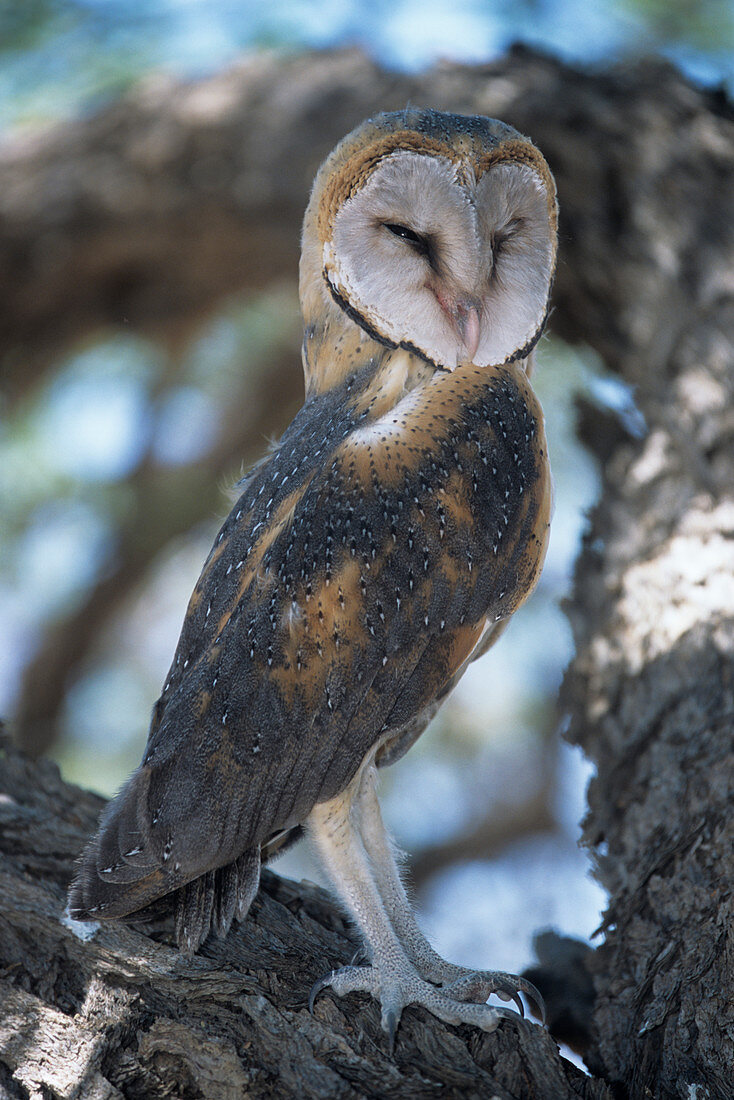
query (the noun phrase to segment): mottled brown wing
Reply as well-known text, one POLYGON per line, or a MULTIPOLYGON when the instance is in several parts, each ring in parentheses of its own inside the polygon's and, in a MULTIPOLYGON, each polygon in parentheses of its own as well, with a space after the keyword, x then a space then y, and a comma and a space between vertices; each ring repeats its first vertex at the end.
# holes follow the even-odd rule
POLYGON ((506 618, 532 589, 544 554, 550 494, 541 415, 522 373, 513 366, 442 373, 375 421, 341 392, 313 399, 298 415, 275 454, 256 471, 222 529, 191 600, 174 663, 157 707, 143 763, 111 808, 85 858, 76 908, 108 916, 123 915, 262 844, 273 834, 303 822, 313 806, 343 790, 375 743, 404 728, 444 691, 475 646, 487 622, 506 618))

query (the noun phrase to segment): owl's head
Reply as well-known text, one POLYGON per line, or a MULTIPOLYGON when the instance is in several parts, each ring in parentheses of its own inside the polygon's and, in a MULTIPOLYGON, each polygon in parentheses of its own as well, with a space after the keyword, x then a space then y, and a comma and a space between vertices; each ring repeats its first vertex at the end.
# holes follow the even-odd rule
POLYGON ((483 117, 467 117, 428 110, 410 109, 381 115, 362 124, 339 144, 318 172, 305 220, 301 266, 301 294, 305 315, 338 309, 380 344, 407 348, 436 366, 451 369, 466 361, 483 367, 525 357, 542 335, 556 261, 557 212, 554 182, 546 162, 532 143, 506 124, 483 117))

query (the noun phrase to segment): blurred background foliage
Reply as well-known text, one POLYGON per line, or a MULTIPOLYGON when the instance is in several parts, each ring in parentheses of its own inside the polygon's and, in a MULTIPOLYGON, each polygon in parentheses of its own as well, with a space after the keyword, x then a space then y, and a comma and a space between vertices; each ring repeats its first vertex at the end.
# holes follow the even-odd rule
MULTIPOLYGON (((252 453, 221 453, 221 425, 231 407, 242 407, 278 358, 298 356, 299 318, 294 282, 225 302, 176 353, 120 327, 91 336, 71 353, 65 351, 37 388, 1 411, 0 458, 3 497, 0 536, 0 712, 11 721, 22 696, 41 689, 40 680, 28 683, 33 659, 50 635, 60 647, 76 645, 81 622, 89 626, 89 637, 59 695, 57 728, 50 751, 70 779, 110 795, 139 760, 151 709, 166 673, 190 591, 229 502, 231 486, 268 442, 263 430, 252 453), (126 556, 138 564, 127 572, 127 587, 99 607, 90 594, 126 556), (148 520, 137 527, 134 520, 144 504, 148 520), (129 546, 129 529, 139 531, 138 545, 129 546)), ((586 515, 598 491, 598 473, 575 439, 573 401, 579 393, 616 409, 634 433, 644 431, 630 395, 590 356, 551 337, 541 344, 536 383, 546 415, 556 487, 556 507, 549 554, 541 585, 491 655, 472 667, 428 734, 384 779, 386 815, 399 843, 410 848, 424 912, 439 947, 457 960, 518 969, 529 963, 531 931, 551 923, 567 934, 591 935, 604 900, 576 846, 587 765, 559 739, 554 699, 573 644, 560 604, 568 591, 586 515)), ((726 0, 451 0, 271 0, 270 4, 224 0, 0 0, 0 153, 29 132, 99 110, 149 74, 162 72, 193 79, 219 70, 247 51, 325 49, 358 44, 386 67, 420 69, 443 57, 466 62, 488 61, 518 39, 578 62, 609 62, 640 52, 659 51, 697 80, 733 86, 734 7, 726 0)), ((296 851, 279 865, 288 873, 317 877, 305 853, 296 851)), ((280 431, 295 410, 283 407, 275 390, 272 420, 280 431)))
POLYGON ((0 101, 6 125, 69 116, 100 107, 153 69, 193 78, 217 70, 247 51, 268 48, 291 50, 359 45, 385 66, 418 69, 444 56, 456 61, 481 62, 497 56, 518 40, 556 53, 563 58, 589 63, 652 50, 671 58, 696 79, 713 82, 734 80, 734 7, 729 0, 537 0, 279 0, 265 4, 249 0, 22 0, 0 0, 0 101))

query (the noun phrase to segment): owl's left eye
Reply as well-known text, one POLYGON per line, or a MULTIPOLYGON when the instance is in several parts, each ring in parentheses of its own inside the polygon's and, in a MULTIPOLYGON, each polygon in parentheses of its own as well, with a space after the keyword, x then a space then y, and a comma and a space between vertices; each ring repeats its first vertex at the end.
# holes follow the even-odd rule
POLYGON ((523 219, 518 217, 513 219, 504 225, 500 231, 493 235, 491 240, 493 251, 496 253, 500 252, 505 245, 522 230, 524 224, 523 219))
POLYGON ((418 252, 423 255, 429 255, 431 248, 430 243, 428 239, 418 234, 408 227, 397 223, 383 223, 384 227, 393 234, 405 240, 418 252))

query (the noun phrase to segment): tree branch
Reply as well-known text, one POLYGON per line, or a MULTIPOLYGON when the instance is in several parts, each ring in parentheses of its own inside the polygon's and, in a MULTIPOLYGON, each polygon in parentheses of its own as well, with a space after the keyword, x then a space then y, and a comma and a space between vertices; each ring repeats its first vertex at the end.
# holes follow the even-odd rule
MULTIPOLYGON (((90 332, 112 326, 147 333, 178 347, 224 296, 295 276, 301 219, 315 170, 332 146, 359 121, 378 110, 402 108, 408 102, 500 117, 536 139, 556 174, 561 200, 561 254, 553 328, 571 340, 587 340, 614 366, 625 295, 618 269, 639 259, 648 260, 638 252, 646 231, 637 221, 637 192, 629 185, 654 167, 659 139, 672 151, 698 117, 710 119, 697 141, 706 154, 704 180, 675 177, 685 200, 710 187, 712 175, 724 187, 718 136, 730 106, 720 98, 691 89, 668 65, 650 62, 604 74, 578 71, 520 47, 493 65, 470 68, 448 64, 419 75, 387 73, 357 51, 287 57, 268 55, 248 59, 207 81, 185 84, 155 77, 98 116, 60 125, 34 138, 17 139, 0 149, 0 345, 5 350, 6 389, 11 396, 26 393, 54 357, 90 332)), ((692 254, 708 211, 688 202, 685 222, 692 254)), ((660 304, 655 285, 643 280, 646 289, 637 309, 660 304)))
POLYGON ((329 969, 348 963, 361 946, 326 893, 310 883, 294 884, 265 871, 261 890, 248 918, 223 941, 211 940, 196 957, 187 960, 174 949, 171 923, 162 922, 143 931, 116 922, 100 926, 86 942, 62 922, 66 885, 72 874, 74 859, 94 825, 103 800, 62 782, 53 764, 22 758, 4 739, 0 750, 0 1083, 10 1096, 84 1098, 196 1096, 234 1100, 244 1095, 286 1098, 361 1097, 476 1097, 611 1100, 607 1091, 560 1058, 549 1034, 530 1022, 505 1021, 489 1036, 470 1028, 448 1028, 422 1010, 406 1008, 399 1030, 394 1058, 389 1055, 377 1004, 362 994, 339 1000, 323 994, 310 1016, 307 1005, 310 986, 329 969))
POLYGON ((569 608, 579 653, 566 678, 563 700, 571 718, 570 735, 597 764, 584 836, 611 897, 604 923, 605 941, 593 961, 596 985, 596 1045, 589 1062, 609 1080, 622 1082, 632 1096, 688 1097, 694 1094, 725 1099, 734 1080, 734 972, 731 943, 734 836, 731 809, 734 786, 734 584, 734 286, 730 275, 734 244, 734 195, 723 182, 734 170, 734 130, 730 120, 707 111, 705 101, 667 79, 658 99, 636 104, 656 125, 628 134, 624 165, 619 161, 620 221, 615 235, 613 264, 618 276, 615 367, 634 386, 649 430, 642 441, 596 428, 588 407, 584 412, 584 436, 603 458, 603 491, 577 568, 574 595, 569 608))

